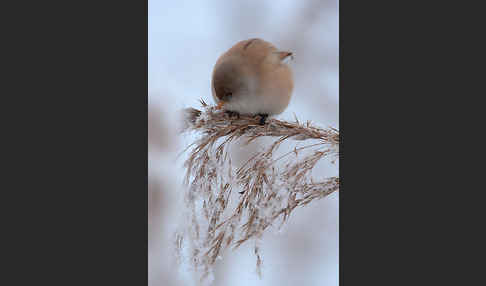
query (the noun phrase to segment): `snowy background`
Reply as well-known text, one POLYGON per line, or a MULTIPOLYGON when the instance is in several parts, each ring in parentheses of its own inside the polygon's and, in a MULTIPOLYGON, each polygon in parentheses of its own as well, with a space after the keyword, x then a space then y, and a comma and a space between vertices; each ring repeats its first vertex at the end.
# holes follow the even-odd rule
MULTIPOLYGON (((241 40, 258 37, 273 43, 278 48, 294 52, 294 60, 289 63, 293 70, 295 87, 291 102, 286 111, 277 118, 293 120, 295 114, 300 121, 310 120, 321 127, 331 126, 339 129, 338 112, 339 107, 338 72, 338 0, 306 1, 285 0, 271 1, 175 1, 149 0, 148 44, 149 104, 149 255, 149 285, 191 285, 190 273, 181 272, 173 261, 173 233, 180 223, 184 188, 182 184, 184 155, 177 157, 193 138, 177 135, 177 128, 180 123, 179 110, 185 107, 200 107, 198 102, 200 98, 212 104, 210 85, 212 69, 219 55, 241 40)), ((259 279, 255 272, 255 258, 251 248, 252 244, 244 245, 236 251, 228 250, 216 264, 214 286, 239 285, 338 285, 339 267, 338 204, 339 194, 335 193, 321 200, 313 202, 307 207, 296 209, 282 232, 270 231, 264 236, 262 246, 263 264, 263 278, 259 279)), ((326 176, 338 175, 338 163, 321 166, 318 171, 326 176)), ((254 151, 259 146, 248 146, 254 151)))

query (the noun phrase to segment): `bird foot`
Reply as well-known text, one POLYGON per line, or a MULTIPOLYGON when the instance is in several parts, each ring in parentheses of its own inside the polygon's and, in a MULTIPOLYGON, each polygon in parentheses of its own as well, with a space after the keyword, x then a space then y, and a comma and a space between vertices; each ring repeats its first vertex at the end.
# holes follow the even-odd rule
POLYGON ((230 111, 225 111, 228 115, 230 119, 236 117, 238 119, 240 119, 240 114, 238 112, 230 111))
POLYGON ((259 124, 261 125, 265 125, 266 121, 267 117, 268 119, 268 114, 258 114, 259 117, 260 115, 260 119, 259 124))

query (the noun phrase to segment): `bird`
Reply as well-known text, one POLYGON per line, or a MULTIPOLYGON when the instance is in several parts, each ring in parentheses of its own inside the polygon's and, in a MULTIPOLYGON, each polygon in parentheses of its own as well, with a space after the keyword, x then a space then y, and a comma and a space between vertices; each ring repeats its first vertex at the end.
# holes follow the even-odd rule
POLYGON ((253 38, 238 42, 218 58, 213 70, 211 84, 212 95, 217 105, 216 109, 225 111, 232 114, 256 115, 260 115, 260 124, 264 125, 268 116, 280 114, 286 109, 290 101, 294 85, 292 70, 285 59, 294 57, 292 52, 279 50, 271 43, 259 38, 253 38))

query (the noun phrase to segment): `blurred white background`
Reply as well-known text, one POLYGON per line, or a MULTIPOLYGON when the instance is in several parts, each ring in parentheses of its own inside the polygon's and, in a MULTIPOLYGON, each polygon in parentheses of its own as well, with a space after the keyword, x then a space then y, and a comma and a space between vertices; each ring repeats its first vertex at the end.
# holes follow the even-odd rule
MULTIPOLYGON (((148 44, 149 80, 149 207, 149 285, 190 285, 189 273, 181 274, 173 259, 173 232, 178 225, 181 213, 183 192, 182 179, 184 172, 182 165, 185 156, 176 157, 190 142, 190 137, 177 135, 177 127, 180 122, 178 110, 190 106, 198 108, 200 98, 212 104, 210 85, 212 69, 218 57, 238 41, 258 37, 273 43, 276 47, 294 52, 294 60, 289 63, 293 70, 295 87, 290 106, 277 118, 293 120, 295 114, 300 121, 310 120, 318 126, 339 128, 338 115, 338 62, 338 0, 220 1, 175 1, 149 0, 148 44)), ((281 232, 270 231, 264 236, 262 246, 263 264, 263 278, 259 279, 255 271, 255 260, 250 243, 235 251, 227 250, 216 266, 214 285, 306 285, 338 285, 338 247, 338 192, 295 211, 281 232)), ((322 166, 317 170, 322 177, 338 175, 338 163, 322 166)))

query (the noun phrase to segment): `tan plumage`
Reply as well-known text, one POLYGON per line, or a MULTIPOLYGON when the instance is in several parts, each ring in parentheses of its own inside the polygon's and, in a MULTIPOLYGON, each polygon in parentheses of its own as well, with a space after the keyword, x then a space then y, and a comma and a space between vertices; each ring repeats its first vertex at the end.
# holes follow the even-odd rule
POLYGON ((238 42, 218 59, 213 70, 212 81, 212 95, 219 107, 225 110, 249 115, 261 114, 270 115, 282 113, 289 104, 293 88, 293 79, 290 67, 282 61, 293 53, 279 50, 273 45, 261 39, 256 38, 238 42))

